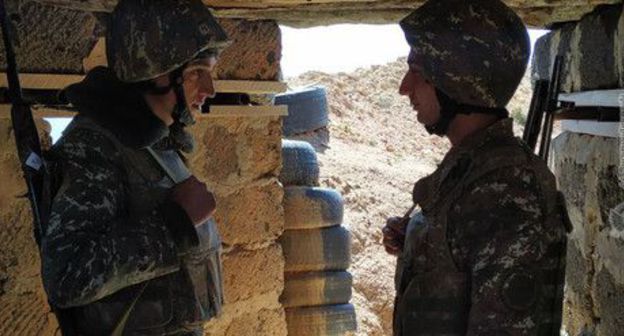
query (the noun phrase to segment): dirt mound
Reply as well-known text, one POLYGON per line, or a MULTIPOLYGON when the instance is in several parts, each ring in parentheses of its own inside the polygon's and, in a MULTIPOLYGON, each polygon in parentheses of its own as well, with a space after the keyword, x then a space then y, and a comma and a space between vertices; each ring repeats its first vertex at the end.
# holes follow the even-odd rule
MULTIPOLYGON (((391 321, 394 296, 394 278, 395 258, 386 254, 381 245, 381 229, 387 217, 404 213, 411 205, 411 189, 415 181, 433 171, 449 147, 448 140, 429 135, 418 122, 407 98, 398 95, 399 84, 407 68, 404 57, 385 65, 362 68, 350 73, 327 74, 318 72, 309 72, 295 78, 286 79, 290 87, 319 84, 327 87, 330 121, 328 129, 319 133, 321 139, 329 135, 329 142, 325 144, 315 140, 321 169, 321 185, 337 189, 345 199, 345 226, 349 227, 353 238, 351 271, 354 277, 354 300, 358 316, 358 335, 391 335, 392 326, 391 321)), ((528 108, 531 90, 527 75, 523 85, 509 107, 512 114, 522 118, 528 108)), ((311 139, 314 135, 308 135, 300 138, 311 139)))

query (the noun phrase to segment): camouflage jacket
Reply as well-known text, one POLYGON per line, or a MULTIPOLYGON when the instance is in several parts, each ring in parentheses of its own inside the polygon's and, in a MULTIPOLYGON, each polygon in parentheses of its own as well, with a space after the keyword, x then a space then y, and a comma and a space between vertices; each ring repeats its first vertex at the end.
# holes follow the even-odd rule
POLYGON ((175 185, 144 147, 160 139, 164 134, 157 129, 146 130, 142 139, 132 134, 137 128, 161 125, 149 111, 142 116, 123 107, 106 104, 105 90, 116 91, 108 87, 119 83, 106 83, 110 78, 101 75, 92 76, 68 91, 70 100, 81 110, 61 139, 53 146, 52 156, 60 166, 62 174, 61 183, 53 201, 49 220, 41 237, 42 277, 50 303, 57 308, 63 308, 66 316, 71 316, 80 334, 87 327, 92 335, 109 333, 135 298, 140 297, 133 309, 126 329, 146 329, 148 325, 159 327, 146 334, 160 334, 177 330, 182 325, 188 325, 208 319, 217 313, 222 302, 219 255, 220 241, 213 220, 196 228, 181 207, 168 199, 169 190, 175 185), (104 116, 89 104, 110 108, 104 116), (85 97, 85 91, 98 93, 98 97, 85 97), (94 78, 106 82, 93 88, 94 78), (124 120, 123 115, 129 115, 130 120, 124 120))
POLYGON ((451 149, 435 172, 415 184, 414 201, 422 207, 422 219, 410 222, 407 239, 397 272, 397 298, 394 323, 395 335, 558 335, 561 317, 566 235, 561 200, 557 191, 554 177, 543 162, 537 157, 518 139, 512 135, 512 119, 503 119, 451 149))

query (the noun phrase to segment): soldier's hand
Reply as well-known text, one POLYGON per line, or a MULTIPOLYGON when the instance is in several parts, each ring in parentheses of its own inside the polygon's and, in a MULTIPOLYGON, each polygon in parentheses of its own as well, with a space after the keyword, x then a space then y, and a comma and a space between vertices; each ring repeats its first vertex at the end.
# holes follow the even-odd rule
POLYGON ((210 218, 214 213, 216 206, 216 202, 213 194, 208 189, 206 185, 195 177, 192 176, 172 188, 171 199, 182 207, 190 218, 194 225, 200 225, 210 218))
POLYGON ((400 254, 403 249, 405 238, 405 234, 408 221, 401 217, 391 217, 387 219, 386 225, 382 228, 383 240, 382 242, 387 253, 392 255, 396 255, 400 254))

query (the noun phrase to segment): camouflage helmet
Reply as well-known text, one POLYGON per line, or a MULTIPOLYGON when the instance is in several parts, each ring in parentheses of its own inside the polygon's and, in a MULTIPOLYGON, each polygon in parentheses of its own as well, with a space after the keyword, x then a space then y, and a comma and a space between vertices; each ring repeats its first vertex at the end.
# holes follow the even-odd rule
POLYGON ((221 49, 230 44, 227 35, 201 0, 121 0, 112 12, 110 24, 107 35, 107 57, 109 66, 114 70, 120 80, 127 82, 137 82, 152 79, 175 70, 208 49, 221 49))
POLYGON ((520 18, 500 0, 430 0, 402 20, 400 25, 413 52, 423 60, 423 76, 439 90, 458 103, 488 108, 504 108, 515 92, 525 72, 530 53, 530 44, 528 34, 520 18))

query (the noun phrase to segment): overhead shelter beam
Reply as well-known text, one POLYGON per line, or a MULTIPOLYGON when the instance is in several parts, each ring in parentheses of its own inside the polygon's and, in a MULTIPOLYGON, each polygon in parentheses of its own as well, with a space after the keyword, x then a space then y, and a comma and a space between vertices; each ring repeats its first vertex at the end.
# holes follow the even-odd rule
MULTIPOLYGON (((313 26, 340 23, 394 23, 422 4, 423 0, 415 1, 411 0, 203 0, 206 5, 214 9, 217 16, 224 17, 252 19, 267 19, 276 20, 281 23, 294 26, 313 26)), ((508 0, 504 1, 515 10, 524 20, 527 25, 537 27, 544 27, 551 23, 578 20, 584 14, 590 12, 596 5, 617 3, 621 0, 508 0)), ((111 12, 118 0, 35 0, 44 3, 83 11, 100 12, 111 12)))

